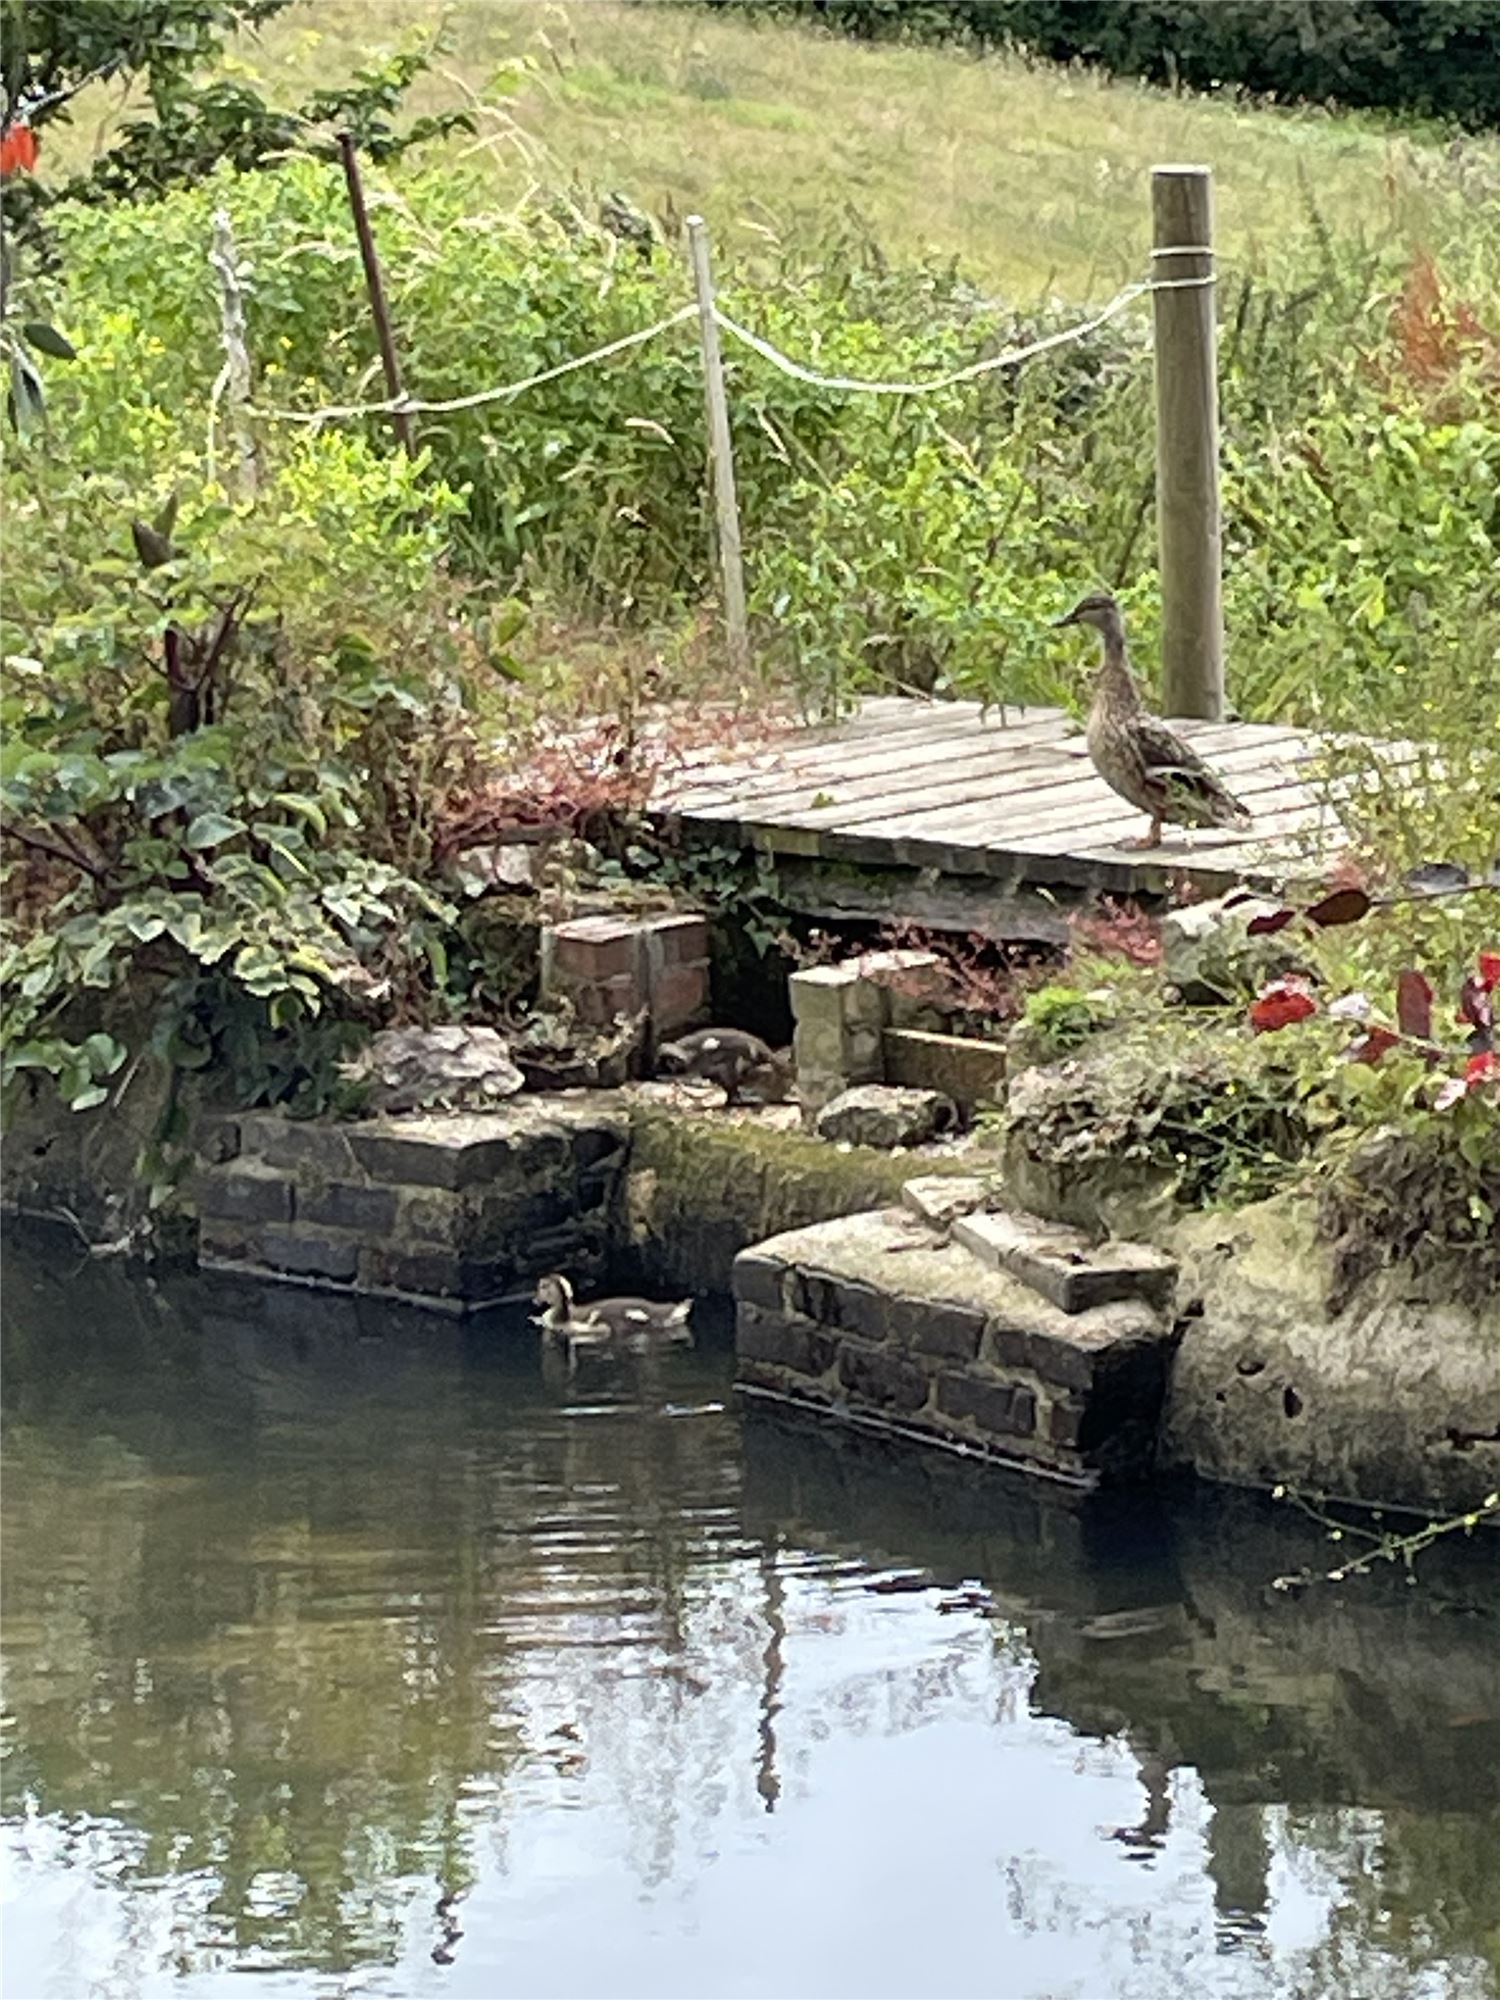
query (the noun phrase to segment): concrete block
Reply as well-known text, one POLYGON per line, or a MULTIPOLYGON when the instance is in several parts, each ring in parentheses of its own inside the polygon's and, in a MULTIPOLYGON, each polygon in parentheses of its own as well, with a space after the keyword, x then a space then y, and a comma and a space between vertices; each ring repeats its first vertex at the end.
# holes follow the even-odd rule
POLYGON ((892 1029, 883 1035, 883 1063, 886 1082, 940 1091, 964 1107, 1004 1099, 1007 1055, 1002 1044, 911 1028, 892 1029))
POLYGON ((1001 1211, 972 1214, 954 1221, 953 1238, 991 1267, 1007 1271, 1070 1316, 1121 1299, 1142 1299, 1158 1308, 1166 1306, 1178 1274, 1176 1262, 1150 1245, 1116 1241, 1094 1246, 1082 1232, 1030 1216, 1001 1211))

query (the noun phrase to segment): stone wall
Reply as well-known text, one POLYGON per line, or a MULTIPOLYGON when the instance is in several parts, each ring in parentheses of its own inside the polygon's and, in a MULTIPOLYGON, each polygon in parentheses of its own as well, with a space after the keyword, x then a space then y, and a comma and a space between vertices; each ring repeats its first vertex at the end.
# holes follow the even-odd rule
POLYGON ((997 1269, 903 1210, 886 1209, 792 1232, 757 1245, 735 1261, 738 1379, 746 1391, 1083 1484, 1138 1478, 1151 1471, 1174 1339, 1169 1319, 1143 1297, 1119 1298, 1065 1312, 1007 1269, 997 1269))
MULTIPOLYGON (((649 1283, 667 1290, 726 1291, 738 1253, 769 1235, 892 1203, 914 1171, 912 1154, 893 1155, 863 1147, 839 1148, 802 1131, 783 1129, 752 1119, 689 1114, 638 1098, 631 1111, 633 1139, 625 1202, 625 1246, 649 1283)), ((973 1173, 973 1159, 924 1160, 925 1173, 973 1173)))
POLYGON ((542 1273, 559 1268, 583 1283, 603 1272, 610 1252, 628 1144, 628 1123, 618 1099, 582 1096, 561 1099, 527 1098, 494 1112, 336 1123, 294 1121, 271 1111, 220 1117, 204 1125, 195 1193, 201 1263, 268 1277, 403 1298, 465 1312, 526 1291, 542 1273))

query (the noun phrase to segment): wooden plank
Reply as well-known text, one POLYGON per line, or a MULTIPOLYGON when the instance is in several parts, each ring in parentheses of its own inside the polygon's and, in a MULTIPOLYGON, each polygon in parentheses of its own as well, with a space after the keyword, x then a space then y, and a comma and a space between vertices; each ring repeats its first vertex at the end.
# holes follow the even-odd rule
MULTIPOLYGON (((874 833, 918 832, 912 821, 942 820, 945 834, 966 836, 1018 825, 1085 823, 1107 807, 1112 816, 1128 809, 1091 767, 1084 773, 1072 766, 1047 773, 1023 787, 1008 783, 983 783, 969 790, 938 787, 896 811, 808 814, 795 817, 798 825, 840 824, 874 833)), ((1269 776, 1278 784, 1290 781, 1286 770, 1270 771, 1261 746, 1217 752, 1215 768, 1234 775, 1236 789, 1262 790, 1269 776)))
POLYGON ((710 768, 691 787, 675 783, 660 801, 683 813, 734 800, 768 804, 772 799, 872 779, 925 767, 930 762, 970 759, 996 751, 1025 749, 1066 734, 1068 722, 1061 714, 1043 715, 1031 722, 1006 729, 955 729, 952 723, 934 723, 920 732, 899 732, 894 742, 887 737, 851 744, 819 745, 814 753, 758 761, 756 766, 710 768))
MULTIPOLYGON (((1004 773, 1021 782, 1044 781, 1049 759, 1056 761, 1056 746, 1040 738, 1009 738, 1005 740, 942 740, 899 751, 891 751, 842 772, 820 765, 771 787, 747 786, 726 795, 692 795, 678 808, 689 815, 710 802, 715 808, 736 804, 760 820, 785 815, 799 823, 835 824, 856 817, 861 809, 878 811, 911 792, 928 792, 945 779, 954 797, 972 797, 985 782, 1004 773), (817 806, 812 801, 826 794, 828 802, 817 806)), ((1062 771, 1076 773, 1077 759, 1065 752, 1059 764, 1062 771)))

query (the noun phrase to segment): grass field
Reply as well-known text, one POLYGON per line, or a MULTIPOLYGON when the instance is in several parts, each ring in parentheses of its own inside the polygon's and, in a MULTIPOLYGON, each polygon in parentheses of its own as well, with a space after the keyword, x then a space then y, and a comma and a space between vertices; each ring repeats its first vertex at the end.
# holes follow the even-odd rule
MULTIPOLYGON (((479 95, 480 138, 459 144, 491 159, 499 185, 520 195, 537 182, 592 191, 618 187, 670 226, 696 207, 708 215, 723 247, 852 210, 893 255, 957 256, 971 274, 1024 306, 1044 295, 1093 298, 1139 272, 1148 235, 1147 171, 1154 162, 1204 160, 1216 168, 1221 246, 1228 258, 1274 265, 1277 242, 1305 217, 1311 200, 1336 233, 1424 242, 1444 237, 1462 206, 1500 190, 1500 142, 1392 134, 1365 120, 1186 96, 1002 57, 859 44, 781 25, 756 26, 670 6, 498 0, 306 0, 237 47, 233 59, 289 95, 353 70, 374 49, 441 33, 445 52, 413 102, 423 108, 479 95)), ((97 144, 119 112, 102 94, 73 130, 74 147, 97 144)))

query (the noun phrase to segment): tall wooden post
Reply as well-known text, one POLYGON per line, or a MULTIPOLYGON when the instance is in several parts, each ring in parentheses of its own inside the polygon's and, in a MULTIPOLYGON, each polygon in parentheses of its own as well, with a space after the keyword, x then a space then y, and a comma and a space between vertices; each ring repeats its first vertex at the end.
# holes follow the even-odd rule
POLYGON ((1221 720, 1225 709, 1218 453, 1218 402, 1211 176, 1206 167, 1167 165, 1153 169, 1153 279, 1181 286, 1153 293, 1157 424, 1157 505, 1162 604, 1163 709, 1166 715, 1221 720))
MULTIPOLYGON (((379 261, 367 211, 352 133, 345 131, 337 135, 381 357, 388 399, 395 400, 403 394, 401 370, 384 293, 379 261)), ((402 410, 392 414, 392 423, 404 451, 412 456, 414 445, 410 414, 402 410)))
POLYGON ((729 659, 736 674, 748 671, 750 659, 741 538, 729 417, 715 308, 707 226, 701 215, 687 217, 686 228, 698 304, 722 586, 729 659))

